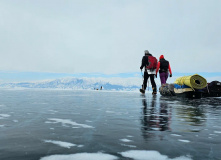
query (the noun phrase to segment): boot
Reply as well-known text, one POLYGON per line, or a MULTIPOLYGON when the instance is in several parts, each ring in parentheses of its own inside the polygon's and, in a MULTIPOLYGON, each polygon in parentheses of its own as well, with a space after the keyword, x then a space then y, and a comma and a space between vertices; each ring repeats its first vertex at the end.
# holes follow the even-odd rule
POLYGON ((140 90, 141 93, 145 94, 145 90, 142 84, 142 88, 140 90))
POLYGON ((152 90, 153 90, 152 94, 155 95, 157 94, 156 88, 153 87, 152 90))

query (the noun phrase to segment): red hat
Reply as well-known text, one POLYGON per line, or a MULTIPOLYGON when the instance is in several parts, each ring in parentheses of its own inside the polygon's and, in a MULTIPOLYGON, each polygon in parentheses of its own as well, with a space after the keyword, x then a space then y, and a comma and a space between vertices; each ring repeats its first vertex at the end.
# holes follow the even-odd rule
POLYGON ((164 55, 161 55, 159 59, 164 59, 164 55))

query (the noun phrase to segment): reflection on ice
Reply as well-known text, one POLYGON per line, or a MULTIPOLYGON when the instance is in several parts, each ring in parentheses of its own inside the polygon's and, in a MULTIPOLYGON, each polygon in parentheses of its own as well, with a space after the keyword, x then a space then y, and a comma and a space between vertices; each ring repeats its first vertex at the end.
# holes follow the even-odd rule
POLYGON ((145 135, 145 131, 151 130, 158 131, 163 131, 170 130, 171 109, 171 108, 172 107, 168 106, 167 102, 163 101, 159 103, 161 104, 158 106, 156 97, 154 97, 150 99, 142 99, 143 109, 143 117, 141 118, 141 122, 143 125, 143 132, 145 135))

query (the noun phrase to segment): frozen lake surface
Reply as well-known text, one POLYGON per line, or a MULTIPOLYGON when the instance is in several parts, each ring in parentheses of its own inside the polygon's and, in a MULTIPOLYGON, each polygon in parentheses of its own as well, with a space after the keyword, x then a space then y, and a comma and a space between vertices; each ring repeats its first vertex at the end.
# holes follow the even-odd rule
POLYGON ((204 98, 199 100, 173 99, 163 97, 159 95, 153 97, 150 93, 144 96, 137 92, 118 92, 96 91, 48 90, 0 90, 0 159, 3 160, 118 160, 205 160, 221 160, 221 98, 204 98))

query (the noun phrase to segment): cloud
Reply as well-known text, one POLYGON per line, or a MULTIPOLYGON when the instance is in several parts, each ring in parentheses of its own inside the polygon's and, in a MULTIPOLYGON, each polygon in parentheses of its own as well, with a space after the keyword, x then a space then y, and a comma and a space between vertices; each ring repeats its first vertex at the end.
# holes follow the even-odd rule
POLYGON ((147 49, 158 58, 162 53, 169 60, 173 71, 182 72, 219 72, 221 68, 218 64, 221 57, 219 53, 220 49, 221 33, 220 11, 219 7, 221 2, 217 1, 210 2, 206 1, 198 1, 190 2, 182 0, 180 1, 132 1, 134 0, 122 1, 115 0, 107 2, 100 0, 96 0, 92 2, 88 0, 78 0, 61 2, 57 0, 40 1, 30 1, 22 0, 18 2, 9 0, 0 2, 0 32, 1 36, 0 41, 0 66, 1 70, 33 71, 44 72, 71 73, 86 73, 97 72, 110 74, 111 73, 136 72, 139 70, 140 62, 143 55, 143 51, 147 49))

